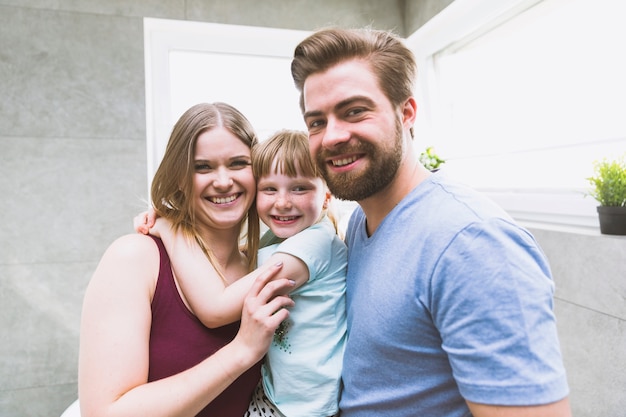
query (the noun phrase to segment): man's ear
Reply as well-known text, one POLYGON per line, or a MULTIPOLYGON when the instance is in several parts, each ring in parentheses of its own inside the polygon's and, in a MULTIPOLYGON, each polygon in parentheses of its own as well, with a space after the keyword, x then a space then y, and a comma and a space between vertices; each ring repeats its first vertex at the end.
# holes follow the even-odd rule
POLYGON ((402 112, 402 120, 404 128, 412 128, 415 122, 417 113, 417 105, 416 101, 414 97, 409 97, 404 103, 401 110, 402 112))

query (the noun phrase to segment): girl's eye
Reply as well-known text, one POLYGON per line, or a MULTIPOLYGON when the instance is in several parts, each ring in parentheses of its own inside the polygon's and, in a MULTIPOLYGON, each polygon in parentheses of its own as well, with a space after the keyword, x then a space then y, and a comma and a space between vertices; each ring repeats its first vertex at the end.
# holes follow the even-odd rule
POLYGON ((308 185, 297 185, 299 186, 294 186, 292 189, 293 192, 302 194, 310 191, 314 188, 308 185))

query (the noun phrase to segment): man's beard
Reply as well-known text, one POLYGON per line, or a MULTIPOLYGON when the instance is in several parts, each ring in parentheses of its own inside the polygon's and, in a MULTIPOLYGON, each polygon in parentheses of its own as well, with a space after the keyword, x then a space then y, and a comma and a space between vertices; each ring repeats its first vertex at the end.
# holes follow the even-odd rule
POLYGON ((333 154, 356 153, 363 153, 367 155, 370 164, 365 171, 358 172, 352 171, 344 173, 336 173, 331 171, 325 160, 328 156, 333 156, 328 153, 321 153, 317 155, 316 161, 331 192, 337 199, 356 201, 361 201, 379 192, 388 186, 394 179, 402 161, 403 151, 403 136, 402 125, 399 120, 396 120, 395 140, 390 148, 386 149, 368 142, 359 142, 357 147, 347 147, 336 150, 333 154))

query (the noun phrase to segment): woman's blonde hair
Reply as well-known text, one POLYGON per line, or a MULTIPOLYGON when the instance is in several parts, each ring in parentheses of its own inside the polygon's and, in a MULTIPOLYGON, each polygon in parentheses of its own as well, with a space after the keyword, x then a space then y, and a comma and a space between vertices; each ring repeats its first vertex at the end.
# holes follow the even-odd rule
MULTIPOLYGON (((234 107, 224 103, 217 102, 211 104, 205 103, 197 104, 186 111, 175 124, 166 148, 165 153, 152 181, 151 192, 152 203, 158 215, 168 219, 176 230, 180 229, 186 236, 195 238, 218 272, 222 273, 211 250, 202 239, 198 231, 193 203, 192 205, 195 148, 198 137, 203 133, 212 129, 221 127, 228 130, 251 149, 257 144, 257 137, 248 119, 234 107)), ((260 231, 259 220, 254 201, 241 223, 241 233, 244 243, 242 249, 247 252, 249 271, 256 267, 256 258, 260 231)))
MULTIPOLYGON (((321 178, 326 188, 326 183, 323 178, 322 174, 318 167, 313 160, 310 153, 307 133, 301 131, 284 129, 277 132, 269 138, 253 147, 252 152, 252 166, 254 175, 257 180, 272 173, 276 173, 286 175, 290 177, 302 176, 307 177, 316 177, 321 178)), ((338 220, 331 203, 330 201, 325 211, 326 216, 330 219, 338 233, 338 220)))

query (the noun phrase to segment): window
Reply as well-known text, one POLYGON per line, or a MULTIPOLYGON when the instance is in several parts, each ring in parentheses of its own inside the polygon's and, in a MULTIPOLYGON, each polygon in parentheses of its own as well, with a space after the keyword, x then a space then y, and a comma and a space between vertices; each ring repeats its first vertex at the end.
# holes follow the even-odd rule
POLYGON ((626 34, 619 0, 457 0, 407 40, 419 57, 420 82, 419 97, 426 109, 419 122, 417 141, 425 137, 447 161, 445 168, 457 177, 489 195, 519 221, 597 228, 596 201, 585 195, 593 161, 626 152, 626 57, 623 44, 626 34))
MULTIPOLYGON (((626 152, 626 54, 623 47, 626 29, 621 21, 620 2, 615 0, 456 0, 406 40, 418 57, 418 121, 415 128, 419 148, 434 147, 447 161, 444 168, 470 185, 486 193, 519 221, 582 227, 597 231, 596 201, 585 195, 594 160, 626 152)), ((144 22, 146 75, 146 97, 149 180, 159 163, 173 124, 186 108, 200 101, 226 101, 238 107, 251 121, 262 139, 280 128, 304 129, 289 69, 293 49, 309 32, 146 18, 144 22)))
MULTIPOLYGON (((240 110, 251 122, 261 141, 277 130, 284 128, 306 130, 299 106, 299 95, 293 83, 290 71, 290 66, 295 46, 311 32, 301 31, 145 18, 144 25, 148 167, 148 195, 151 181, 162 157, 173 126, 183 112, 195 103, 222 101, 231 104, 240 110)), ((354 207, 354 203, 339 201, 335 203, 341 229, 345 229, 349 215, 354 207)))
POLYGON ((298 103, 299 97, 290 75, 290 64, 295 46, 310 32, 145 18, 144 23, 148 165, 148 181, 150 182, 162 157, 173 126, 183 112, 193 105, 202 102, 223 101, 235 106, 250 120, 261 140, 278 130, 284 128, 305 129, 298 103))

